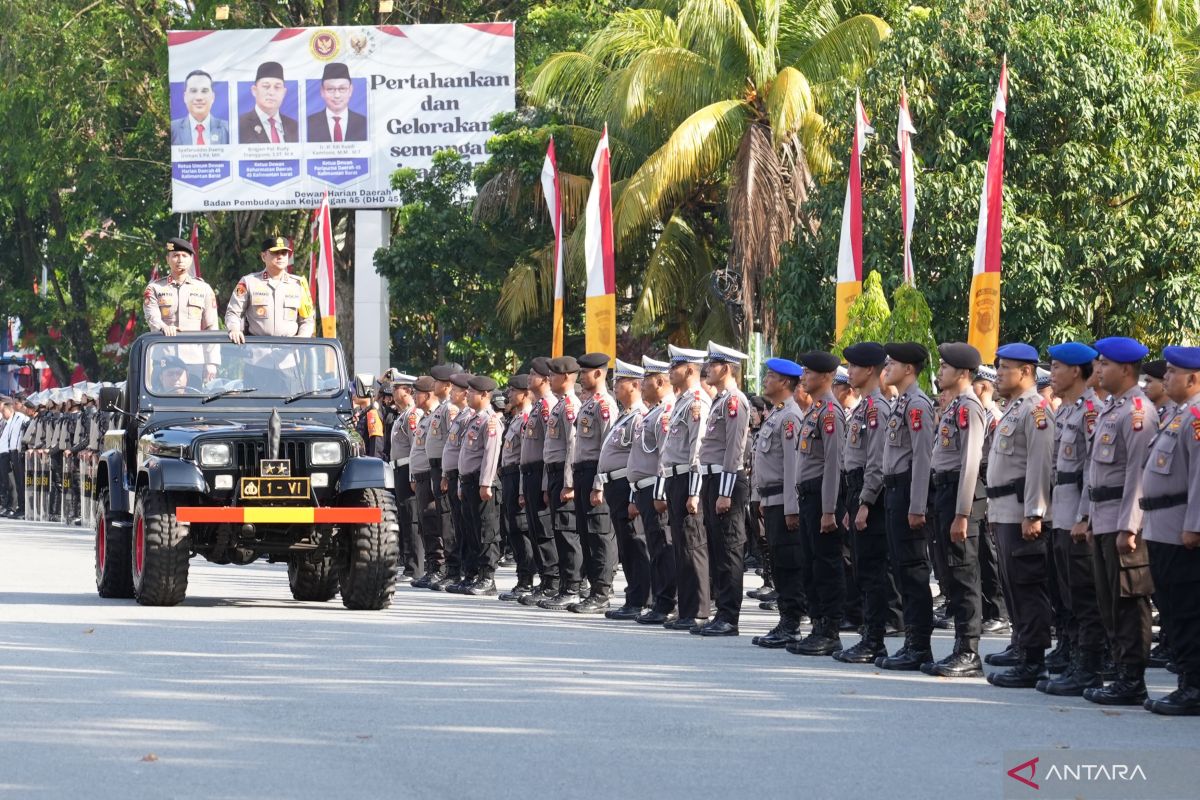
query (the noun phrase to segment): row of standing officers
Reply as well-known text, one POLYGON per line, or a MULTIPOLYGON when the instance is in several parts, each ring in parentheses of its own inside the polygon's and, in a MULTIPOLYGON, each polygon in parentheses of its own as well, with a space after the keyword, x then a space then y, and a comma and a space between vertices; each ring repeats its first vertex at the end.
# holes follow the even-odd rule
POLYGON ((508 379, 508 421, 491 403, 495 382, 451 364, 434 367, 428 376, 393 375, 395 409, 389 442, 406 531, 404 549, 415 587, 494 596, 500 529, 507 530, 517 567, 517 585, 499 597, 526 605, 634 621, 709 637, 739 635, 748 504, 760 510, 778 594, 779 623, 754 645, 951 678, 981 676, 980 541, 991 536, 998 550, 1000 579, 1014 627, 1012 646, 993 657, 989 683, 1174 714, 1200 714, 1200 523, 1200 462, 1200 349, 1167 347, 1164 383, 1172 405, 1158 412, 1138 384, 1146 348, 1132 339, 1113 337, 1089 345, 1071 342, 1049 348, 1050 378, 1059 408, 1036 391, 1038 350, 1021 342, 1000 347, 994 380, 1004 411, 983 406, 971 385, 982 367, 978 351, 962 342, 939 346, 938 403, 921 391, 919 377, 932 355, 918 343, 858 343, 843 350, 849 381, 861 400, 844 409, 832 391, 840 359, 824 351, 768 361, 762 389, 771 409, 752 439, 749 401, 739 388, 744 353, 711 342, 706 352, 671 346, 667 363, 644 357, 640 366, 617 361, 609 394, 607 355, 534 359, 528 372, 508 379), (1179 689, 1163 698, 1148 700, 1144 679, 1150 650, 1152 592, 1179 676, 1179 689), (950 654, 934 660, 931 558, 936 564, 956 636, 950 654), (848 592, 860 596, 864 620, 861 641, 844 648, 840 636, 848 592), (892 585, 900 589, 905 639, 891 654, 884 641, 892 585), (1055 678, 1045 668, 1054 630, 1069 660, 1055 678), (613 576, 619 560, 628 582, 622 606, 612 608, 613 576), (843 567, 843 539, 851 543, 853 568, 849 581, 843 567), (813 626, 802 636, 805 610, 813 626))

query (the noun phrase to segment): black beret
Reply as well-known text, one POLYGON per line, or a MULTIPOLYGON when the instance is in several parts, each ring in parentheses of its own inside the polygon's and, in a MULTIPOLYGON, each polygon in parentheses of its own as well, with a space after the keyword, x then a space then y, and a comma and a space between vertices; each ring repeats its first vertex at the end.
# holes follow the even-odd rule
POLYGON ((839 359, 830 353, 822 351, 811 351, 801 355, 799 359, 802 366, 811 371, 822 373, 835 373, 840 363, 839 359))
POLYGON ((583 355, 576 360, 580 368, 585 369, 607 368, 610 362, 610 357, 603 353, 594 352, 583 355))
POLYGON ((191 245, 188 241, 178 237, 175 237, 167 240, 165 244, 165 248, 168 253, 181 251, 194 255, 194 251, 191 245))
POLYGON ((261 252, 275 252, 290 251, 293 249, 285 237, 275 236, 264 238, 262 245, 261 252))
POLYGON ((939 345, 938 350, 941 360, 953 368, 967 370, 976 370, 982 363, 981 355, 976 348, 968 344, 960 342, 951 342, 939 345))
POLYGON ((532 359, 530 363, 530 371, 538 374, 543 377, 548 377, 552 374, 549 366, 550 358, 541 356, 532 359))
POLYGON ((280 80, 284 80, 284 72, 281 64, 270 60, 259 65, 256 73, 255 82, 264 78, 276 78, 280 80))
POLYGON ((510 377, 507 383, 508 387, 514 389, 524 391, 529 389, 529 374, 518 374, 510 377))
POLYGON ((429 376, 421 376, 414 382, 413 387, 416 392, 432 392, 435 388, 435 380, 429 376))
POLYGON ((580 372, 580 366, 578 362, 574 357, 568 356, 551 359, 548 366, 552 374, 560 375, 573 374, 580 372))
POLYGON ((322 81, 331 80, 351 80, 348 68, 345 63, 337 62, 333 62, 325 65, 321 79, 322 81))
POLYGON ((902 343, 888 343, 884 348, 887 356, 898 362, 922 367, 929 362, 929 351, 922 345, 915 342, 904 342, 902 343))
POLYGON ((1160 359, 1145 362, 1142 367, 1142 373, 1150 377, 1162 380, 1165 378, 1165 372, 1167 365, 1166 360, 1160 359))
POLYGON ((469 373, 463 372, 458 372, 450 377, 449 382, 453 384, 454 386, 465 389, 470 388, 470 381, 474 376, 469 373))
POLYGON ((495 380, 487 376, 471 376, 468 382, 469 388, 477 392, 484 393, 489 393, 497 389, 497 384, 495 380))
POLYGON ((883 345, 872 341, 854 343, 843 350, 843 358, 850 364, 863 367, 873 367, 882 365, 886 361, 887 353, 883 345))
POLYGON ((445 382, 449 381, 452 375, 462 372, 461 368, 454 365, 444 365, 435 365, 430 371, 431 376, 435 381, 445 382))

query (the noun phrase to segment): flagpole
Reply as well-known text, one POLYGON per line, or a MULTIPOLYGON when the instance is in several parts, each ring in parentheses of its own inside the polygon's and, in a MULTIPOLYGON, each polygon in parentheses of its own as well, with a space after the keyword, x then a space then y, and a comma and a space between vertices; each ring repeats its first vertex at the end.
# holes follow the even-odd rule
POLYGON ((585 346, 588 351, 605 353, 611 358, 616 358, 615 281, 611 191, 611 166, 607 126, 606 124, 592 162, 593 179, 586 207, 585 256, 587 268, 587 291, 585 305, 585 346))
POLYGON ((554 288, 552 340, 551 347, 552 357, 559 357, 563 355, 565 330, 564 321, 564 306, 563 243, 561 188, 557 165, 554 140, 552 135, 549 142, 541 176, 543 195, 550 215, 554 238, 554 288))
POLYGON ((835 339, 840 338, 848 322, 848 310, 862 290, 863 249, 862 228, 861 155, 867 136, 875 132, 867 117, 858 92, 856 92, 854 132, 844 205, 837 266, 836 319, 835 339))
POLYGON ((979 350, 984 363, 991 363, 995 360, 999 326, 1002 256, 1003 168, 1007 98, 1007 65, 1005 56, 992 109, 993 128, 984 182, 981 190, 979 220, 975 249, 970 301, 968 342, 979 350))
POLYGON ((911 136, 916 133, 909 110, 906 87, 902 78, 897 138, 901 161, 900 179, 902 188, 900 193, 903 235, 903 280, 908 285, 915 286, 914 272, 911 251, 912 231, 915 214, 916 202, 913 158, 911 136))

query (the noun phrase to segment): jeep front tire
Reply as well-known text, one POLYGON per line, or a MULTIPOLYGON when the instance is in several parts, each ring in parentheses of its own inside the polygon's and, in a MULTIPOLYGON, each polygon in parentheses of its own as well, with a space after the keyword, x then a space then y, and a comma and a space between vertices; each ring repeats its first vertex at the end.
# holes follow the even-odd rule
POLYGON ((133 592, 139 604, 154 606, 174 606, 184 599, 187 587, 190 552, 189 527, 178 522, 175 515, 175 505, 165 493, 142 489, 136 496, 133 524, 132 563, 133 592))
POLYGON ((399 551, 397 516, 393 493, 385 488, 369 488, 346 492, 338 497, 338 506, 380 508, 382 522, 375 524, 345 525, 341 529, 345 558, 341 572, 341 593, 344 607, 356 610, 376 610, 385 608, 390 604, 395 588, 399 551))

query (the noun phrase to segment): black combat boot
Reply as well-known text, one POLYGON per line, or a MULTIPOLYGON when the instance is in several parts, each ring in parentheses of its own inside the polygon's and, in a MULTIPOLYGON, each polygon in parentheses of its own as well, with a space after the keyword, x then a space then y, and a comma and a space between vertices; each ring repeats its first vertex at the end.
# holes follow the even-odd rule
POLYGON ((1159 699, 1145 701, 1145 707, 1154 713, 1175 716, 1200 716, 1200 680, 1192 678, 1185 672, 1180 672, 1177 690, 1159 699))
POLYGON ((957 639, 953 650, 950 655, 936 662, 931 661, 924 663, 921 667, 921 671, 927 675, 950 678, 977 678, 983 676, 982 663, 977 651, 977 643, 966 639, 957 639))
POLYGON ((1039 683, 1038 689, 1050 695, 1081 697, 1086 689, 1102 688, 1103 680, 1100 674, 1103 657, 1100 651, 1079 650, 1075 654, 1074 666, 1056 678, 1048 681, 1043 685, 1039 683))
POLYGON ((1070 665, 1072 661, 1071 654, 1071 646, 1068 638, 1064 636, 1060 636, 1056 646, 1045 658, 1045 664, 1048 672, 1055 675, 1063 673, 1070 665))
POLYGON ((995 686, 1002 688, 1036 688, 1038 681, 1049 677, 1045 665, 1045 651, 1040 648, 1026 648, 1023 652, 1023 659, 1017 665, 1005 670, 989 674, 987 678, 988 682, 995 686))
POLYGON ((781 617, 779 623, 764 636, 754 636, 751 641, 754 645, 769 649, 780 649, 797 640, 800 629, 799 621, 792 617, 781 617))
POLYGON ((1116 669, 1117 677, 1115 681, 1100 688, 1087 688, 1082 695, 1088 701, 1102 705, 1134 706, 1143 704, 1147 697, 1143 668, 1119 664, 1116 669))

